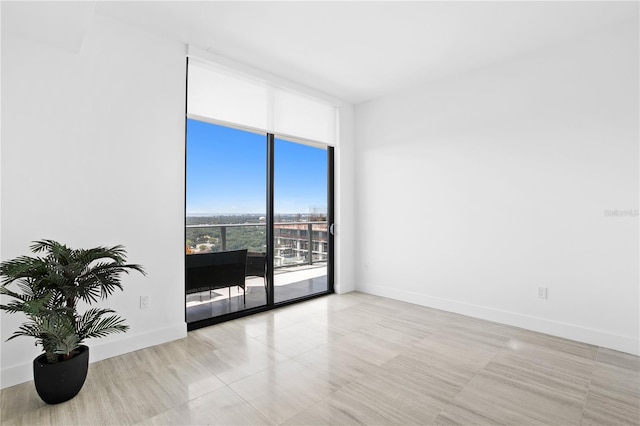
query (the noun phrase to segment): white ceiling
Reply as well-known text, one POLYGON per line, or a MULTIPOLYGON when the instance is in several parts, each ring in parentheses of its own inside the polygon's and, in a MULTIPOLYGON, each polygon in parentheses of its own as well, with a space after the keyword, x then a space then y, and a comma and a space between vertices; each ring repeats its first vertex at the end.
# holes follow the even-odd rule
MULTIPOLYGON (((280 2, 268 1, 251 2, 237 1, 129 1, 125 2, 97 1, 93 13, 116 19, 157 34, 205 49, 217 54, 275 74, 354 103, 365 101, 449 75, 482 66, 536 48, 629 19, 638 19, 638 2, 591 1, 587 2, 489 1, 375 1, 327 1, 317 2, 295 1, 280 2)), ((6 8, 3 0, 2 19, 3 27, 7 23, 6 16, 20 7, 6 8)), ((78 20, 86 24, 86 1, 78 14, 78 20)), ((11 20, 14 30, 27 27, 11 20)), ((29 14, 36 15, 35 7, 33 2, 29 14)))

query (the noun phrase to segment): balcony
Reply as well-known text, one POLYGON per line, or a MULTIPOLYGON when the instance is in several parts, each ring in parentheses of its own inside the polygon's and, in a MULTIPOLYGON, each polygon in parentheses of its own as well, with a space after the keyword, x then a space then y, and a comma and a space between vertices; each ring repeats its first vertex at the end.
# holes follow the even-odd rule
MULTIPOLYGON (((274 227, 274 296, 276 303, 327 291, 327 257, 328 237, 326 221, 319 221, 299 222, 277 222, 274 227)), ((266 252, 266 223, 244 223, 242 224, 224 224, 186 225, 187 252, 192 254, 242 249, 247 249, 251 252, 266 252)), ((246 291, 246 306, 243 302, 243 292, 241 288, 234 287, 189 294, 186 297, 187 322, 193 322, 217 316, 266 305, 266 293, 264 279, 260 277, 247 277, 245 281, 246 291)))

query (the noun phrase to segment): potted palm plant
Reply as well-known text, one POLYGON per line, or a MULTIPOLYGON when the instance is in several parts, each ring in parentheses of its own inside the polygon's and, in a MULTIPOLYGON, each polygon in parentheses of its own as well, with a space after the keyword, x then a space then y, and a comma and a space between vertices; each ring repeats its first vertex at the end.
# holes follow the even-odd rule
POLYGON ((117 289, 122 290, 121 274, 131 271, 145 272, 140 265, 126 263, 126 252, 123 246, 99 247, 88 249, 73 249, 52 240, 34 241, 30 248, 33 253, 43 255, 34 257, 22 256, 0 263, 0 293, 14 298, 8 303, 0 305, 0 309, 10 313, 22 313, 28 318, 8 340, 21 336, 29 336, 36 339, 36 345, 41 345, 44 352, 33 361, 35 387, 40 397, 50 405, 66 401, 77 395, 84 383, 88 369, 89 349, 84 343, 85 339, 103 337, 113 333, 125 332, 128 328, 123 319, 107 308, 88 308, 82 314, 78 310, 79 301, 89 305, 109 296, 117 289), (15 291, 7 288, 12 285, 18 287, 15 291))

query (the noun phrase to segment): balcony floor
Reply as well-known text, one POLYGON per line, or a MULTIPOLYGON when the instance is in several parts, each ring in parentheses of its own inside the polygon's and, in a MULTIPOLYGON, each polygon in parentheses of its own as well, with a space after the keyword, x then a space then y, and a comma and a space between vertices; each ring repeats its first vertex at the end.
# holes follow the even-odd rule
MULTIPOLYGON (((263 277, 247 277, 246 282, 246 306, 243 302, 243 290, 237 287, 218 289, 214 291, 189 294, 186 299, 186 318, 188 323, 266 305, 266 294, 263 277)), ((275 293, 274 298, 276 303, 327 291, 327 271, 325 263, 316 265, 306 265, 278 268, 274 273, 275 287, 275 293)))

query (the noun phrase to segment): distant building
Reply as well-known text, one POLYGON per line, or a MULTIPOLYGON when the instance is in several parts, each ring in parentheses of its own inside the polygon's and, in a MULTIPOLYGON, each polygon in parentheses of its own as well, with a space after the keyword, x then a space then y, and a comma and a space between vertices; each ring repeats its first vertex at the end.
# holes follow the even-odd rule
POLYGON ((327 237, 327 227, 326 223, 307 223, 303 224, 278 224, 274 229, 274 267, 289 265, 326 261, 328 244, 327 237), (308 251, 311 246, 311 253, 308 251))

